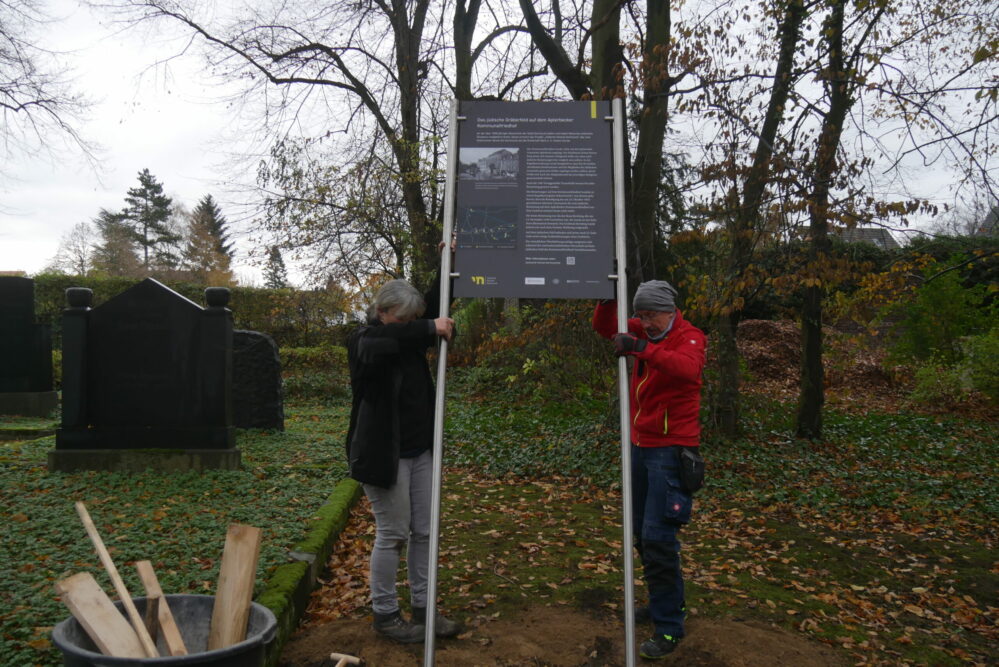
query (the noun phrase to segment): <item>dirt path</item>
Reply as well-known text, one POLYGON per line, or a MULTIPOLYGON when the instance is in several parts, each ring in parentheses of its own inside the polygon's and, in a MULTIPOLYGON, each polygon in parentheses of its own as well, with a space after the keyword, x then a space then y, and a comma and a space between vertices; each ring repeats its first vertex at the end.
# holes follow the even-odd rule
MULTIPOLYGON (((529 606, 515 619, 492 619, 480 617, 457 639, 437 641, 436 663, 443 667, 486 666, 521 666, 612 667, 624 664, 624 635, 622 623, 605 615, 596 616, 565 606, 529 606)), ((797 667, 820 667, 846 665, 844 656, 825 646, 775 628, 752 621, 695 619, 688 623, 688 636, 670 659, 654 664, 714 667, 771 667, 775 665, 793 665, 797 667)), ((422 662, 423 646, 400 646, 374 635, 368 618, 348 618, 300 630, 284 649, 281 667, 328 667, 333 664, 328 656, 333 651, 363 657, 367 665, 375 667, 411 667, 422 662)), ((647 628, 638 630, 638 643, 646 637, 647 628)))

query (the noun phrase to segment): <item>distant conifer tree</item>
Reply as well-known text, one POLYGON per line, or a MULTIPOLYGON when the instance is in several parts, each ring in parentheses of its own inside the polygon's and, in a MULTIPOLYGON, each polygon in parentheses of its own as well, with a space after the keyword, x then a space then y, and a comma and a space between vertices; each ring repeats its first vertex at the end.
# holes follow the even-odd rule
POLYGON ((274 245, 269 248, 268 257, 264 272, 264 281, 265 287, 273 289, 289 287, 287 271, 285 264, 278 246, 274 245))
POLYGON ((146 168, 138 173, 139 186, 129 189, 125 199, 126 205, 120 215, 131 227, 136 240, 142 250, 143 267, 148 271, 153 261, 161 266, 174 267, 180 262, 176 249, 181 236, 170 228, 169 221, 172 208, 172 199, 163 194, 163 187, 146 168))
POLYGON ((235 250, 234 245, 229 238, 228 223, 217 203, 211 194, 206 194, 199 202, 192 214, 193 219, 205 225, 216 241, 216 251, 226 256, 231 260, 235 258, 235 250))

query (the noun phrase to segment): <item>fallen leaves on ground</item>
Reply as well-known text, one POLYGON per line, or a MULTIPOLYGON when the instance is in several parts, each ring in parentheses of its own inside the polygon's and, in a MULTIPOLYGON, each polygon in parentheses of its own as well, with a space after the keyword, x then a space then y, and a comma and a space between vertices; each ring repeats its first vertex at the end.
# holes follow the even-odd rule
MULTIPOLYGON (((976 528, 972 523, 922 524, 887 511, 838 520, 808 508, 779 503, 769 507, 732 506, 732 498, 701 495, 694 522, 683 532, 684 564, 693 614, 752 613, 850 653, 856 665, 905 664, 903 649, 916 643, 961 661, 986 665, 988 658, 981 648, 999 641, 999 610, 991 599, 970 595, 947 555, 913 550, 909 537, 957 544, 975 537, 976 528), (963 642, 961 635, 978 637, 977 642, 963 642)), ((440 592, 452 612, 462 613, 475 625, 500 614, 492 612, 499 595, 521 594, 527 601, 577 605, 581 600, 563 592, 589 580, 616 592, 609 598, 586 601, 612 611, 620 608, 621 586, 620 493, 563 482, 483 479, 467 471, 450 471, 445 481, 440 559, 440 592), (489 525, 499 515, 518 528, 505 533, 489 525), (471 498, 479 501, 462 514, 455 507, 471 498), (564 559, 571 550, 571 565, 564 559)), ((328 570, 307 611, 304 627, 368 615, 367 566, 375 529, 365 500, 357 506, 328 564, 328 570)))

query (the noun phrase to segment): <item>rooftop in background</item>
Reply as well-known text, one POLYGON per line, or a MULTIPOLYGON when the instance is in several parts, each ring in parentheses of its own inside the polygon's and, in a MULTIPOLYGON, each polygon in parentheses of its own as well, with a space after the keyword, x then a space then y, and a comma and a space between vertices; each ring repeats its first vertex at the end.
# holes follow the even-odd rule
POLYGON ((832 230, 836 234, 846 242, 851 243, 869 243, 883 250, 893 250, 901 247, 888 230, 880 227, 859 227, 845 228, 837 227, 832 230))
POLYGON ((999 205, 992 208, 988 214, 984 217, 979 226, 972 234, 975 236, 989 236, 999 234, 999 205))

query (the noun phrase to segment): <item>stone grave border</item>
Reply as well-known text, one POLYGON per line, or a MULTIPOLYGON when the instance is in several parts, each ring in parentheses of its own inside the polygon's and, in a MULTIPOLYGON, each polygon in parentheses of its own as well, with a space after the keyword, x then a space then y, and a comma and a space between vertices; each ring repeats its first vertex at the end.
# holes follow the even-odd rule
POLYGON ((313 517, 312 526, 307 536, 290 550, 289 555, 293 562, 278 566, 267 582, 264 590, 255 601, 271 610, 277 619, 277 635, 266 651, 265 665, 273 667, 277 665, 283 648, 303 617, 318 578, 323 571, 335 545, 349 518, 350 511, 363 494, 361 484, 350 478, 345 478, 338 483, 331 494, 313 517))

